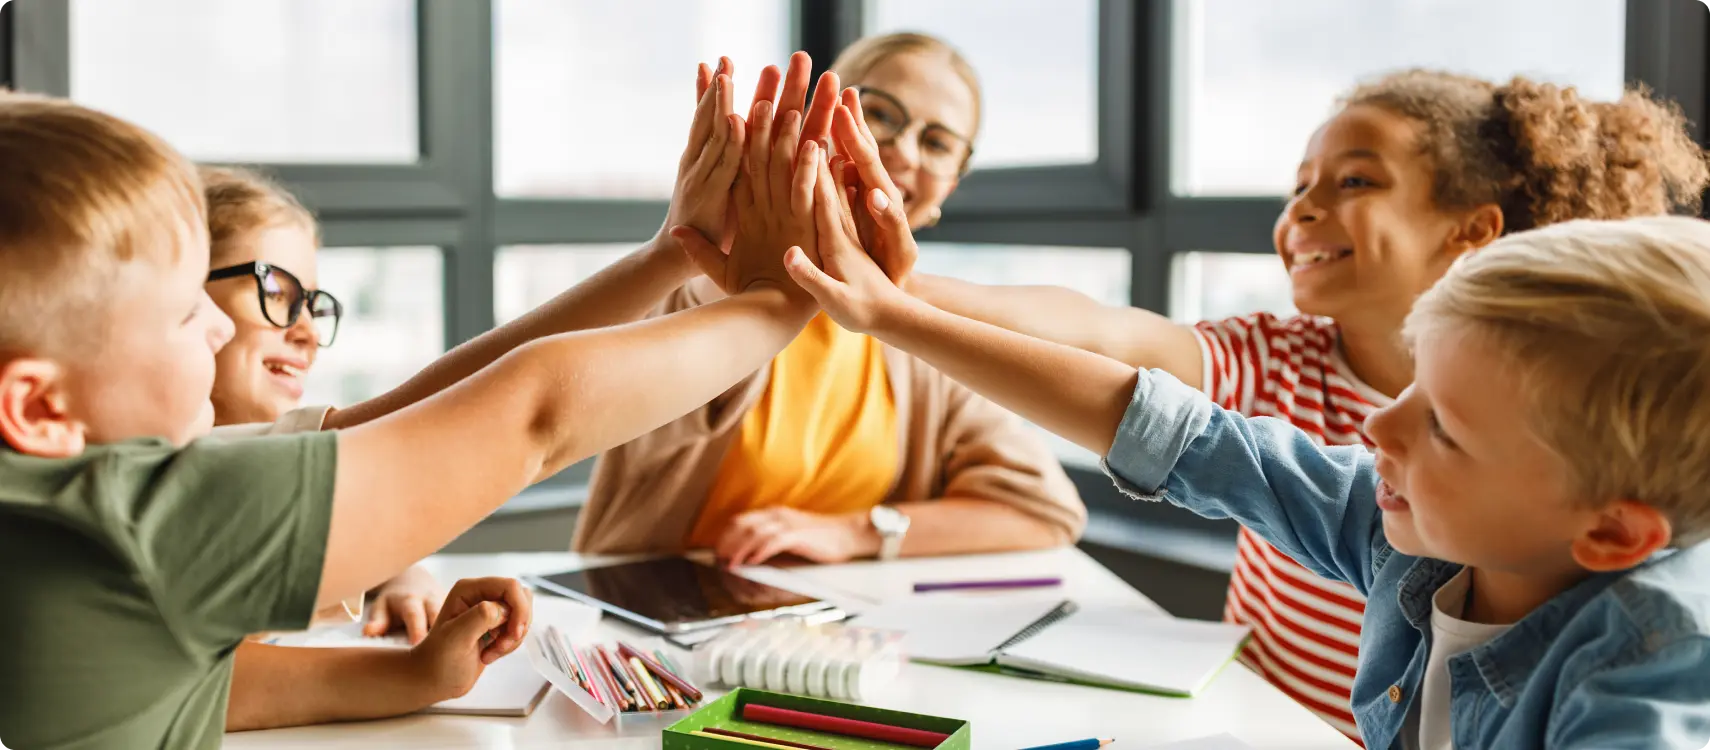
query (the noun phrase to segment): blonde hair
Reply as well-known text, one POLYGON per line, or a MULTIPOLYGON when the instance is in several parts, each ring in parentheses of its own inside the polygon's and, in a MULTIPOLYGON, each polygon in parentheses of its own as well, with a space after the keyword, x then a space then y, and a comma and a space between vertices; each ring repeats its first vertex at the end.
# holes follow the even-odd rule
POLYGON ((1710 539, 1710 300, 1710 222, 1684 217, 1650 217, 1617 221, 1579 220, 1510 236, 1460 259, 1443 279, 1418 300, 1404 327, 1410 342, 1426 331, 1449 326, 1473 332, 1509 354, 1521 377, 1534 432, 1566 462, 1579 493, 1591 503, 1630 498, 1660 509, 1672 522, 1676 547, 1710 539))
POLYGON ((238 245, 254 231, 280 226, 298 225, 308 231, 319 246, 318 227, 311 213, 290 193, 271 179, 251 170, 234 167, 202 166, 200 172, 205 189, 210 237, 212 266, 218 267, 238 250, 238 245))
POLYGON ((976 138, 983 118, 983 99, 981 86, 973 68, 958 50, 943 40, 926 34, 911 32, 899 32, 861 38, 844 49, 831 65, 831 70, 837 73, 844 85, 855 85, 884 61, 898 55, 914 53, 943 57, 971 91, 974 108, 974 119, 971 132, 966 135, 971 141, 976 138))
POLYGON ((128 122, 63 100, 0 91, 0 272, 0 351, 40 355, 65 354, 99 345, 105 300, 127 264, 140 258, 174 264, 187 237, 193 242, 205 237, 205 206, 195 166, 158 137, 128 122))

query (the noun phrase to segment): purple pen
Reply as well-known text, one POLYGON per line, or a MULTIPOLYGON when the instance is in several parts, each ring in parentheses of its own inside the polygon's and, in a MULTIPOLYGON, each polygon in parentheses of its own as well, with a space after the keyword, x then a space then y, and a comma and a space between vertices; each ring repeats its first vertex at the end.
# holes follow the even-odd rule
POLYGON ((1050 587, 1060 585, 1063 581, 1058 577, 1046 577, 1042 578, 947 582, 923 582, 914 584, 913 591, 917 593, 957 590, 977 590, 1050 587))

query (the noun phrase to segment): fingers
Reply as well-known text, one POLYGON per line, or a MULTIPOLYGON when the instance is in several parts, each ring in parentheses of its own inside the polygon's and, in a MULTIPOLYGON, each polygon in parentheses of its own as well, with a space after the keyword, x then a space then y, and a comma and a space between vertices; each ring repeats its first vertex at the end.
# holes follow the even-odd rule
POLYGON ((855 100, 856 108, 848 107, 847 102, 855 98, 846 93, 844 105, 840 105, 834 117, 834 128, 842 153, 847 156, 855 167, 861 182, 868 187, 883 189, 892 199, 900 199, 900 194, 884 168, 877 144, 873 141, 869 133, 864 134, 865 125, 859 121, 859 102, 855 100))
POLYGON ((800 111, 789 111, 781 115, 772 149, 767 187, 770 193, 771 204, 777 211, 790 204, 790 189, 792 172, 797 160, 800 143, 800 127, 802 115, 800 111))
POLYGON ((678 242, 697 269, 723 287, 728 259, 723 251, 698 230, 683 225, 669 229, 669 235, 678 242))
POLYGON ((791 185, 789 204, 793 216, 807 217, 812 209, 815 187, 820 174, 818 163, 822 159, 819 143, 810 141, 800 151, 791 185))
POLYGON ((763 541, 749 552, 747 558, 739 564, 743 565, 760 565, 784 553, 797 551, 796 547, 799 542, 799 531, 793 530, 777 534, 763 541))
POLYGON ((377 637, 385 635, 392 628, 391 616, 389 608, 384 606, 376 606, 371 608, 362 630, 363 635, 369 637, 377 637))
POLYGON ((775 105, 778 94, 778 86, 782 79, 782 73, 776 65, 769 65, 762 69, 751 104, 750 111, 752 111, 754 104, 765 101, 775 105))
POLYGON ((441 620, 453 620, 484 602, 503 603, 510 613, 503 631, 483 655, 485 664, 512 650, 523 641, 532 617, 533 593, 516 579, 496 577, 460 580, 453 586, 440 613, 441 620))
POLYGON ((522 642, 501 646, 505 639, 502 634, 508 623, 514 622, 518 616, 516 612, 506 605, 496 601, 481 601, 468 610, 436 627, 436 635, 441 630, 445 630, 445 636, 454 642, 472 644, 481 649, 481 662, 489 664, 513 651, 522 642))
POLYGON ((835 72, 827 71, 821 75, 814 89, 812 101, 808 108, 802 131, 802 140, 807 141, 822 141, 828 139, 831 134, 832 119, 838 104, 841 89, 839 78, 835 72))
POLYGON ((388 605, 398 609, 399 618, 403 621, 409 643, 413 645, 419 643, 427 636, 428 628, 427 609, 421 597, 415 596, 406 596, 393 599, 388 605))
POLYGON ((770 148, 772 144, 772 129, 774 114, 773 104, 767 100, 756 103, 750 118, 747 139, 746 170, 749 178, 763 186, 766 182, 770 148))
POLYGON ((814 213, 817 238, 818 262, 832 263, 842 250, 857 242, 856 238, 846 233, 842 213, 842 200, 839 196, 835 178, 830 173, 829 166, 822 159, 816 168, 819 172, 815 193, 814 213))
POLYGON ((818 304, 829 312, 837 308, 843 284, 834 279, 812 263, 800 247, 792 246, 786 253, 784 261, 788 274, 800 287, 816 300, 818 304))
POLYGON ((758 543, 757 537, 762 535, 773 524, 770 511, 763 510, 746 512, 736 517, 721 536, 715 547, 715 556, 733 566, 741 554, 758 543))
POLYGON ((696 99, 697 104, 704 96, 707 90, 712 84, 713 74, 712 70, 703 62, 698 64, 696 83, 696 99))
POLYGON ((798 51, 791 56, 787 72, 785 76, 783 90, 777 104, 777 112, 781 118, 784 113, 792 111, 799 112, 803 110, 811 78, 811 58, 806 52, 798 51))
POLYGON ((714 76, 712 85, 703 92, 697 103, 687 143, 679 162, 679 173, 688 169, 703 151, 714 127, 715 120, 714 113, 716 109, 717 83, 722 77, 714 76))

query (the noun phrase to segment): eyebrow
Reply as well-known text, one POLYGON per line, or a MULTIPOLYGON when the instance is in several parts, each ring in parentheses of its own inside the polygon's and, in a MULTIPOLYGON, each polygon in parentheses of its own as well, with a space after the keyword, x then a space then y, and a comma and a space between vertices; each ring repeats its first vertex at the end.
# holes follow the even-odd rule
MULTIPOLYGON (((1346 150, 1333 155, 1329 160, 1363 160, 1382 161, 1382 156, 1375 151, 1369 149, 1360 148, 1346 150)), ((1302 169, 1312 163, 1308 160, 1303 160, 1296 169, 1302 169)))
MULTIPOLYGON (((867 86, 858 85, 853 87, 861 94, 870 93, 880 96, 904 111, 913 119, 913 112, 894 95, 883 89, 867 86)), ((971 146, 972 142, 970 138, 937 120, 926 120, 926 129, 939 129, 971 146)))

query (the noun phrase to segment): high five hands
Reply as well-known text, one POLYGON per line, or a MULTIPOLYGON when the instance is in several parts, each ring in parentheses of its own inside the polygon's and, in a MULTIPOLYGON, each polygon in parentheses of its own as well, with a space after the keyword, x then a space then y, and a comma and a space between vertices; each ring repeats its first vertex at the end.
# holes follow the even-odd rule
POLYGON ((919 253, 903 213, 900 193, 884 170, 876 141, 866 126, 855 89, 840 90, 836 73, 823 73, 807 101, 812 61, 804 52, 793 55, 784 75, 774 65, 763 69, 746 122, 730 111, 730 62, 724 58, 715 72, 702 65, 697 80, 700 97, 688 148, 684 153, 668 226, 693 263, 729 295, 757 285, 777 287, 806 301, 809 295, 843 326, 864 331, 890 294, 898 294, 919 253), (730 162, 740 152, 740 167, 730 162))

